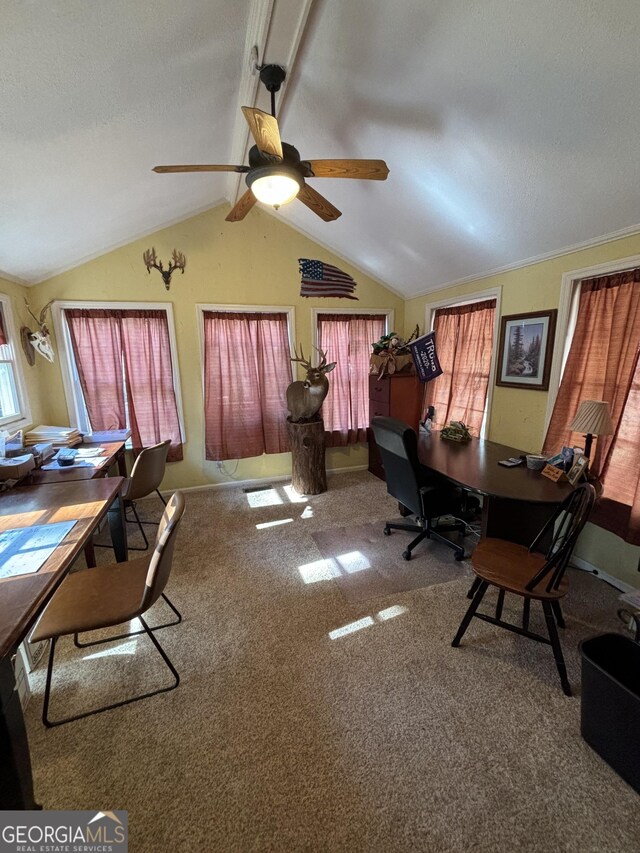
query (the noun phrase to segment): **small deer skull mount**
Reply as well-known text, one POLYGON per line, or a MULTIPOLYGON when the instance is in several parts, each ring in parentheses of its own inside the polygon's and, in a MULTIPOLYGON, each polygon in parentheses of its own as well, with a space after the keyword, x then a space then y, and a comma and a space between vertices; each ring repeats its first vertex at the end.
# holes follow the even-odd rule
POLYGON ((294 347, 294 357, 291 361, 301 363, 306 370, 306 378, 302 381, 294 381, 288 386, 286 394, 288 408, 290 412, 290 418, 293 423, 314 418, 320 409, 329 389, 329 383, 325 374, 333 370, 336 366, 335 362, 327 364, 326 352, 317 348, 320 358, 319 364, 314 368, 309 360, 305 359, 301 345, 301 356, 297 357, 297 351, 294 347))
POLYGON ((54 363, 54 354, 49 331, 45 321, 47 312, 53 300, 49 301, 40 312, 38 318, 31 310, 28 300, 25 298, 25 304, 29 313, 39 328, 39 331, 33 331, 28 327, 24 325, 21 329, 21 342, 28 362, 32 367, 35 362, 35 353, 38 353, 48 361, 54 363))
POLYGON ((161 273, 166 289, 170 290, 171 277, 174 271, 178 268, 183 275, 186 267, 186 259, 185 255, 174 248, 171 260, 167 269, 165 270, 161 261, 158 263, 154 247, 150 250, 146 250, 143 254, 143 259, 149 275, 152 267, 156 269, 161 273))

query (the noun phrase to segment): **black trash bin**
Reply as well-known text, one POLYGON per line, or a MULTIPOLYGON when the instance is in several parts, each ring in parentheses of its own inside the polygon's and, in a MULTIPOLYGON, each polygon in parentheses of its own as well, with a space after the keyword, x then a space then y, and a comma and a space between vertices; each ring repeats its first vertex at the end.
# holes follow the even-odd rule
POLYGON ((581 734, 590 746, 628 783, 640 794, 640 645, 627 636, 611 633, 588 639, 580 644, 582 661, 581 734))

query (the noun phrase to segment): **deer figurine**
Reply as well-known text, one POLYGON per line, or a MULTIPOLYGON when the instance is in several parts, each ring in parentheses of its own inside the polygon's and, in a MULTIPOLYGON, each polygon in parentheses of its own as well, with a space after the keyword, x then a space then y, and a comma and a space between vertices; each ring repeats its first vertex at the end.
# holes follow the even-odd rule
POLYGON ((306 378, 302 381, 294 381, 288 386, 286 394, 287 406, 290 412, 290 420, 295 423, 311 419, 317 414, 328 392, 329 384, 326 374, 336 367, 336 362, 327 364, 326 352, 316 348, 320 356, 320 362, 316 367, 312 366, 311 360, 305 359, 301 345, 301 354, 299 358, 294 347, 294 356, 290 361, 301 363, 306 371, 306 378))
POLYGON ((33 331, 28 327, 24 325, 21 329, 21 338, 24 352, 31 367, 35 361, 35 355, 34 350, 50 362, 54 363, 54 353, 51 341, 49 330, 46 324, 46 315, 49 308, 53 301, 48 302, 40 312, 39 317, 34 314, 31 310, 28 300, 25 298, 25 304, 28 312, 39 327, 39 331, 33 331))

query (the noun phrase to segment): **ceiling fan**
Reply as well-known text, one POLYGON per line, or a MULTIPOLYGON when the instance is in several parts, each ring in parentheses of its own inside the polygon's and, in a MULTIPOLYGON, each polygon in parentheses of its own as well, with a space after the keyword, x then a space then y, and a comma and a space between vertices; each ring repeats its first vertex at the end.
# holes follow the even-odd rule
POLYGON ((271 95, 271 115, 257 108, 241 107, 255 142, 249 152, 249 165, 164 165, 154 167, 153 171, 160 173, 191 172, 234 172, 246 174, 247 190, 225 218, 230 222, 242 220, 257 201, 272 205, 275 209, 297 198, 326 222, 341 217, 341 212, 306 182, 306 178, 351 178, 369 180, 386 180, 389 170, 384 160, 355 159, 301 160, 298 150, 294 146, 282 141, 275 113, 275 96, 286 76, 285 68, 274 64, 261 66, 259 78, 271 95))

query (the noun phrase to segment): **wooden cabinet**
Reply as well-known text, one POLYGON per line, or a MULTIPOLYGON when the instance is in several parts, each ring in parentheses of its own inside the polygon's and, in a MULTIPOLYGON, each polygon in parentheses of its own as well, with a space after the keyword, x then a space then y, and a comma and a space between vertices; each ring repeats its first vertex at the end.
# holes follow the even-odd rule
MULTIPOLYGON (((380 378, 375 375, 369 375, 369 411, 370 421, 376 416, 387 416, 396 418, 404 421, 418 431, 422 407, 424 385, 419 380, 415 373, 386 375, 380 378)), ((385 478, 383 465, 371 429, 368 433, 369 455, 369 471, 384 480, 385 478)))

